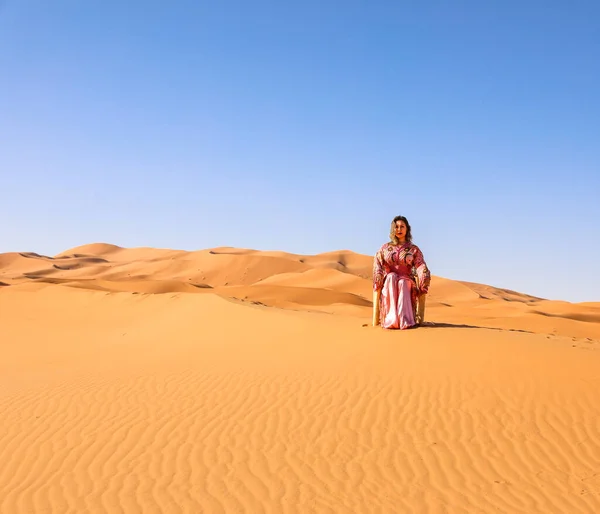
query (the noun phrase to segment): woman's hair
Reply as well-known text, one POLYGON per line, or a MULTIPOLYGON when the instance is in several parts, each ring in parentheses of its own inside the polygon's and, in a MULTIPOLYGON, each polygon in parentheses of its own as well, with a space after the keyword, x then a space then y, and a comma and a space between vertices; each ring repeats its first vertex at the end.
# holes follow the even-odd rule
POLYGON ((406 234, 406 239, 405 237, 406 242, 412 242, 412 236, 411 227, 406 217, 402 216, 395 216, 391 223, 390 232, 390 236, 391 242, 395 244, 400 244, 395 234, 396 222, 399 221, 403 221, 405 224, 407 229, 406 234))

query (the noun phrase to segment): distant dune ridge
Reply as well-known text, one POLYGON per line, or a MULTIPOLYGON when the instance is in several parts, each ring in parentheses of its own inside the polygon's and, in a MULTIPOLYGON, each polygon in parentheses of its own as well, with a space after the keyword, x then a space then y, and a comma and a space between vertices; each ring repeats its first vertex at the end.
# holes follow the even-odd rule
POLYGON ((547 300, 510 290, 433 276, 425 317, 434 325, 406 331, 388 331, 370 326, 372 303, 372 257, 345 250, 310 256, 227 247, 194 251, 148 248, 127 248, 95 242, 50 257, 31 252, 0 253, 0 494, 0 513, 129 512, 262 512, 591 513, 600 510, 600 302, 573 303, 547 300))
MULTIPOLYGON (((347 251, 332 252, 315 255, 299 255, 282 252, 268 252, 236 248, 216 248, 192 252, 179 250, 147 248, 126 248, 104 243, 95 243, 74 248, 50 257, 31 252, 0 254, 0 282, 28 290, 59 285, 91 290, 148 294, 165 293, 208 293, 227 298, 260 302, 268 306, 306 310, 324 310, 334 314, 340 312, 368 317, 372 306, 372 257, 347 251)), ((600 303, 572 304, 565 302, 549 301, 526 294, 485 285, 451 280, 434 276, 427 307, 428 319, 451 321, 478 319, 479 324, 501 328, 523 329, 533 323, 536 330, 565 335, 584 336, 590 328, 575 322, 600 323, 600 303)))

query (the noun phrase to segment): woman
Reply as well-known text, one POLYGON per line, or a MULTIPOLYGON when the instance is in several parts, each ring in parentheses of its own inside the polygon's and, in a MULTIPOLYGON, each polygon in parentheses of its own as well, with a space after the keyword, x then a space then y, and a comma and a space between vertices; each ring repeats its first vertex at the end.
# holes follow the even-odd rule
POLYGON ((387 329, 405 329, 419 324, 423 319, 417 320, 417 303, 420 296, 428 292, 431 276, 420 249, 412 243, 412 236, 410 224, 405 216, 396 216, 391 223, 390 237, 391 241, 383 245, 375 255, 373 267, 373 326, 379 325, 387 329))

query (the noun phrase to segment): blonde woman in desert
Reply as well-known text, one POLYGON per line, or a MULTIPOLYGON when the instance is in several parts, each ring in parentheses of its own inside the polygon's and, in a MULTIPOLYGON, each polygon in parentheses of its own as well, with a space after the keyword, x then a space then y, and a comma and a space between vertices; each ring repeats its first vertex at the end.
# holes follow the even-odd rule
POLYGON ((412 236, 411 227, 406 217, 397 215, 391 222, 390 233, 390 241, 382 245, 374 257, 373 270, 373 326, 379 325, 387 329, 405 329, 417 326, 423 323, 425 299, 430 285, 431 275, 423 256, 422 252, 418 246, 412 243, 412 236))

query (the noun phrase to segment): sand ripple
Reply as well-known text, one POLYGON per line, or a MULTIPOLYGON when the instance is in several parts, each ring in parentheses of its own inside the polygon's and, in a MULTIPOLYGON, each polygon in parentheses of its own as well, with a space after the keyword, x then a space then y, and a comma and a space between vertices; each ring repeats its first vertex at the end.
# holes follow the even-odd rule
POLYGON ((29 252, 0 255, 0 514, 128 513, 333 513, 597 514, 600 504, 600 305, 548 301, 512 291, 434 277, 426 316, 435 325, 402 332, 370 328, 372 290, 370 280, 371 257, 342 252, 309 256, 226 248, 192 252, 92 244, 51 257, 29 252))
POLYGON ((545 385, 530 380, 482 391, 480 382, 420 379, 414 376, 368 376, 364 374, 266 374, 247 372, 207 373, 190 370, 171 375, 149 374, 132 377, 84 377, 56 386, 2 397, 0 405, 1 436, 0 441, 0 512, 145 512, 348 512, 488 512, 526 513, 537 512, 594 513, 600 508, 600 404, 590 396, 558 392, 539 401, 545 385))

